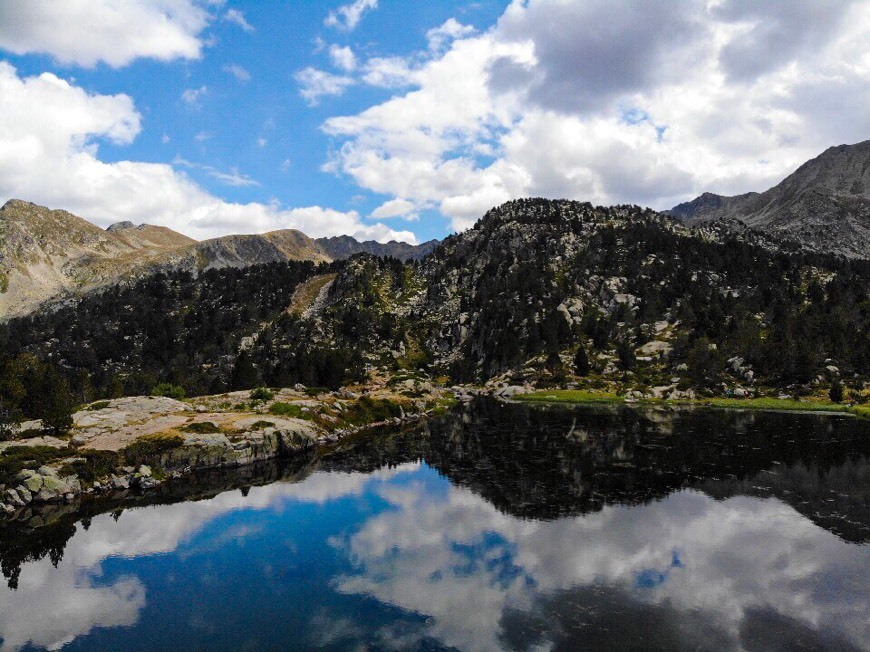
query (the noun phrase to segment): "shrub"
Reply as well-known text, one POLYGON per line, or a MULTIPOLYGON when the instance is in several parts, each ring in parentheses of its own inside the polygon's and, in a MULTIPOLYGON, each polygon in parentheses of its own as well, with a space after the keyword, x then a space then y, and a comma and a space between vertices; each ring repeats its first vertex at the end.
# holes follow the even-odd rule
POLYGON ((402 412, 402 408, 399 404, 387 399, 373 399, 370 397, 362 397, 347 407, 342 416, 349 423, 355 425, 362 425, 384 421, 388 419, 401 416, 402 412))
POLYGON ((60 475, 68 475, 75 474, 82 482, 92 483, 98 478, 107 476, 113 473, 120 464, 120 456, 116 451, 94 450, 82 450, 78 455, 82 458, 64 465, 60 470, 60 475))
POLYGON ((0 483, 9 486, 13 486, 15 476, 23 469, 36 469, 43 465, 69 455, 69 450, 65 449, 46 446, 9 446, 0 456, 0 483))
POLYGON ((296 404, 281 402, 276 402, 271 405, 269 409, 269 413, 279 416, 283 416, 297 418, 307 418, 310 413, 306 413, 302 411, 302 407, 296 404))
POLYGON ((209 434, 222 432, 221 431, 220 427, 211 422, 196 422, 185 425, 180 429, 184 431, 199 434, 209 434))
POLYGON ((89 411, 95 411, 104 409, 110 406, 110 402, 106 400, 101 400, 103 401, 98 401, 90 405, 85 408, 89 411))
POLYGON ((844 389, 842 384, 839 380, 835 380, 832 384, 829 391, 829 396, 831 401, 835 403, 839 403, 843 401, 844 397, 844 389))
POLYGON ((251 391, 250 396, 250 400, 263 401, 268 401, 274 398, 274 393, 268 388, 264 387, 260 387, 255 389, 251 391))
POLYGON ((261 420, 254 423, 250 426, 251 430, 261 430, 275 426, 275 423, 269 421, 261 420))
POLYGON ((180 435, 169 433, 154 433, 156 434, 145 435, 139 438, 123 450, 124 457, 128 463, 136 465, 148 462, 149 460, 159 456, 164 453, 182 446, 184 442, 184 438, 180 435))
POLYGON ((180 386, 167 383, 159 383, 152 388, 151 395, 171 398, 179 400, 183 400, 186 395, 184 388, 180 386))

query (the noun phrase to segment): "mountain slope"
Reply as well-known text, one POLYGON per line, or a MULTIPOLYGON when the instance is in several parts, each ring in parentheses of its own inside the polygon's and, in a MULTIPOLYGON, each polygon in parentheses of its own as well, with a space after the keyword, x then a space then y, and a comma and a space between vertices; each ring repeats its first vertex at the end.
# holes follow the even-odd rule
POLYGON ((165 227, 144 224, 136 226, 129 222, 116 223, 104 230, 66 211, 53 210, 20 200, 9 200, 0 210, 0 319, 27 313, 43 303, 82 293, 117 282, 144 277, 159 271, 184 270, 194 273, 207 269, 244 266, 291 260, 328 262, 333 259, 313 240, 297 230, 282 230, 260 235, 232 235, 199 242, 165 227))
POLYGON ((824 391, 834 379, 844 379, 851 393, 870 380, 870 262, 777 247, 775 240, 739 223, 716 221, 691 228, 672 218, 634 206, 596 207, 586 203, 530 199, 511 201, 488 212, 471 230, 446 239, 429 257, 414 263, 362 255, 315 269, 313 263, 276 262, 237 269, 212 269, 198 275, 178 269, 83 297, 75 305, 12 320, 0 328, 0 351, 41 355, 62 367, 72 381, 108 393, 116 381, 141 391, 145 378, 184 385, 190 393, 204 388, 304 385, 335 387, 363 376, 367 368, 445 376, 455 381, 561 384, 584 357, 591 388, 683 398, 688 389, 713 393, 771 391, 797 394, 824 391), (301 296, 271 279, 294 265, 303 265, 295 282, 307 281, 304 305, 293 307, 301 296), (241 285, 275 288, 256 301, 241 285))
POLYGON ((115 283, 144 277, 154 273, 181 270, 197 274, 206 269, 237 268, 269 263, 298 260, 318 263, 344 259, 361 252, 407 260, 422 258, 439 244, 434 240, 416 246, 394 241, 384 244, 373 241, 359 242, 349 236, 313 239, 298 230, 286 229, 261 234, 229 235, 200 242, 162 226, 118 222, 104 230, 66 211, 49 209, 32 203, 13 199, 0 208, 0 319, 28 313, 44 303, 80 294, 115 283))
POLYGON ((166 260, 170 253, 189 246, 193 240, 163 227, 147 226, 113 232, 101 229, 81 218, 62 210, 53 210, 20 200, 10 200, 0 210, 0 317, 24 313, 43 302, 70 292, 83 290, 115 281, 138 266, 159 264, 166 260))
POLYGON ((532 199, 513 201, 491 210, 470 231, 446 239, 436 251, 415 267, 372 258, 355 258, 342 268, 317 313, 302 321, 288 316, 274 325, 268 348, 255 353, 267 379, 288 380, 278 368, 281 350, 300 351, 317 341, 321 347, 354 348, 368 365, 420 367, 461 380, 483 381, 506 373, 518 380, 556 373, 570 362, 579 345, 588 351, 593 367, 613 378, 623 372, 640 373, 641 383, 671 385, 671 377, 688 374, 692 384, 710 388, 732 372, 731 382, 764 382, 775 386, 810 382, 831 365, 864 376, 870 373, 870 352, 864 344, 870 335, 870 265, 807 252, 778 250, 773 239, 746 227, 716 223, 690 228, 657 213, 630 206, 603 208, 577 202, 532 199))
POLYGON ((669 213, 690 223, 728 218, 736 218, 755 228, 776 236, 793 240, 812 250, 841 254, 849 257, 870 258, 870 140, 857 144, 832 147, 800 167, 779 184, 765 192, 728 197, 705 193, 696 199, 674 207, 669 213))

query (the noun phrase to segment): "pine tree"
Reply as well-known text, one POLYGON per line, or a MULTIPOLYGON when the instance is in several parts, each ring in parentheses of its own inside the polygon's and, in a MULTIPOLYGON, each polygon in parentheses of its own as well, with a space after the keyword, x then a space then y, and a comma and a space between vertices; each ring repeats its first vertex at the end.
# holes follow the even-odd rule
POLYGON ((587 376, 590 372, 590 364, 588 356, 584 346, 582 344, 578 349, 573 360, 575 374, 582 377, 587 376))

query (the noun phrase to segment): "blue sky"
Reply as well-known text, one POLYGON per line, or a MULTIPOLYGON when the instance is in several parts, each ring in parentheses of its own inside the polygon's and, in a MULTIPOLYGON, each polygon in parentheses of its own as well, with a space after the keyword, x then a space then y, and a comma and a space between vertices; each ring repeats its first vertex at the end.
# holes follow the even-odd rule
POLYGON ((631 202, 664 209, 707 190, 729 194, 767 188, 826 146, 867 139, 870 129, 866 107, 870 101, 870 7, 866 1, 841 2, 835 8, 808 0, 779 3, 677 1, 659 4, 628 0, 538 0, 410 3, 391 0, 248 2, 237 0, 69 0, 9 0, 0 6, 0 200, 16 197, 72 211, 104 226, 119 219, 165 224, 196 237, 297 227, 315 236, 348 233, 361 238, 424 240, 467 228, 490 207, 517 196, 565 197, 603 203, 631 202))

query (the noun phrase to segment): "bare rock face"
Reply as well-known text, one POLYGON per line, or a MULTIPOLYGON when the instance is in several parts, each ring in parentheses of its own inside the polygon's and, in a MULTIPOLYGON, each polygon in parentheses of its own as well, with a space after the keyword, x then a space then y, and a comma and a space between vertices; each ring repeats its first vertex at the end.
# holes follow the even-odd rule
POLYGON ((349 236, 336 236, 325 238, 318 238, 315 242, 333 259, 338 260, 347 258, 360 253, 366 253, 376 256, 390 256, 404 261, 413 260, 420 260, 433 251, 439 244, 439 240, 431 240, 418 245, 413 245, 403 242, 391 241, 387 243, 381 243, 374 241, 365 241, 361 242, 349 236))
POLYGON ((733 218, 770 235, 793 241, 810 250, 840 254, 854 258, 870 258, 870 140, 857 144, 832 147, 803 165, 778 185, 764 192, 728 197, 705 193, 694 200, 674 207, 669 213, 691 224, 733 218))

